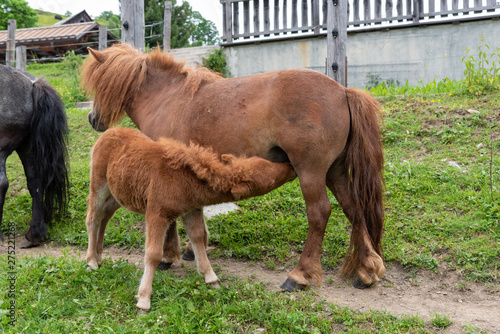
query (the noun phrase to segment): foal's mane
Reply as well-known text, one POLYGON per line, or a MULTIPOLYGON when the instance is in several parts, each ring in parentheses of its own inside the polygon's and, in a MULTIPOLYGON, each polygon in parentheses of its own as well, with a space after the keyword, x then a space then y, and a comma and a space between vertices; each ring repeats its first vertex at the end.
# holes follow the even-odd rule
POLYGON ((191 142, 189 146, 170 138, 160 138, 158 142, 163 146, 164 153, 163 157, 168 161, 169 166, 175 169, 188 168, 193 171, 198 178, 207 182, 209 186, 217 191, 228 192, 238 183, 250 181, 254 170, 248 164, 248 160, 244 157, 237 157, 225 155, 221 158, 210 148, 197 145, 191 142))
POLYGON ((175 74, 179 74, 186 77, 183 88, 191 97, 196 93, 202 84, 209 83, 222 78, 219 74, 206 68, 202 68, 195 70, 189 67, 185 67, 185 61, 177 62, 171 53, 164 53, 158 48, 149 53, 143 53, 126 44, 116 44, 111 47, 99 53, 98 59, 94 56, 89 56, 82 67, 82 84, 87 90, 89 95, 95 94, 95 103, 101 114, 105 113, 109 116, 110 124, 116 124, 124 115, 124 108, 132 99, 147 79, 148 68, 153 67, 175 74))

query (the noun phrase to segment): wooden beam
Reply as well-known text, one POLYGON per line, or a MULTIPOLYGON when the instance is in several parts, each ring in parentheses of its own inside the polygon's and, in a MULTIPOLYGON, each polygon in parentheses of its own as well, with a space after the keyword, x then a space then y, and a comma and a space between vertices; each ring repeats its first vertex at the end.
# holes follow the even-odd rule
POLYGON ((327 36, 327 67, 326 71, 328 76, 344 86, 347 84, 346 76, 347 72, 346 63, 346 51, 347 29, 347 2, 340 0, 328 0, 327 36))
POLYGON ((121 0, 121 7, 122 13, 121 17, 122 29, 122 42, 127 43, 140 50, 145 50, 145 33, 144 4, 144 0, 121 0))
POLYGON ((16 20, 12 19, 8 19, 8 35, 7 39, 6 56, 6 65, 11 67, 15 67, 15 38, 16 24, 16 20))
POLYGON ((163 49, 166 53, 167 52, 171 49, 171 25, 172 7, 172 3, 171 1, 167 1, 165 2, 164 13, 164 17, 163 38, 163 49))

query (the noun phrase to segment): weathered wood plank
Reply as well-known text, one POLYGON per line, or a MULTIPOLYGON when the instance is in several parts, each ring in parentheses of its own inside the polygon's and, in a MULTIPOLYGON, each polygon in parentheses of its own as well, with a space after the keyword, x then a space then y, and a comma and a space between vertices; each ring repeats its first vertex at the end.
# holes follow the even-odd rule
MULTIPOLYGON (((391 0, 386 0, 386 18, 390 18, 393 17, 393 1, 391 0)), ((390 22, 392 22, 392 20, 387 20, 390 22)))
POLYGON ((232 4, 233 8, 233 35, 238 35, 239 33, 239 4, 240 3, 236 2, 232 4))
POLYGON ((287 0, 283 0, 283 6, 282 21, 282 25, 283 29, 287 29, 288 27, 288 13, 287 8, 288 8, 287 4, 287 0))
MULTIPOLYGON (((279 0, 274 0, 274 31, 278 31, 280 29, 279 20, 279 15, 280 7, 279 0)), ((279 33, 275 33, 275 35, 279 35, 279 33)))
MULTIPOLYGON (((297 28, 298 26, 298 12, 297 8, 298 0, 292 0, 292 26, 293 28, 297 28)), ((291 32, 294 33, 298 32, 298 28, 297 30, 291 32)))
POLYGON ((382 22, 381 9, 381 0, 375 0, 374 7, 374 16, 376 20, 382 22))
POLYGON ((371 15, 370 0, 363 0, 364 6, 364 21, 369 20, 371 19, 371 15))
MULTIPOLYGON (((302 28, 307 27, 308 25, 308 5, 307 0, 303 0, 301 1, 302 3, 301 5, 302 11, 301 15, 302 19, 302 28)), ((306 32, 309 30, 307 29, 303 29, 302 32, 306 32)))
MULTIPOLYGON (((449 9, 447 9, 448 5, 447 4, 447 0, 441 0, 441 3, 440 12, 445 12, 449 9)), ((443 14, 442 16, 441 14, 441 17, 445 17, 449 16, 447 14, 443 14)))
POLYGON ((265 0, 263 1, 264 9, 264 36, 266 37, 270 35, 270 15, 269 4, 269 0, 265 0))
MULTIPOLYGON (((244 22, 243 21, 244 29, 244 33, 246 34, 250 33, 250 4, 249 6, 250 2, 249 1, 245 1, 244 3, 243 1, 243 8, 244 14, 243 18, 244 22)), ((247 36, 246 38, 248 38, 247 36)))
POLYGON ((312 0, 312 22, 313 30, 314 34, 319 34, 320 32, 320 24, 319 1, 321 0, 312 0))
POLYGON ((429 0, 429 18, 433 18, 436 16, 432 15, 436 12, 435 7, 435 0, 429 0))
POLYGON ((260 12, 259 0, 254 0, 254 31, 255 37, 259 37, 260 35, 260 12))

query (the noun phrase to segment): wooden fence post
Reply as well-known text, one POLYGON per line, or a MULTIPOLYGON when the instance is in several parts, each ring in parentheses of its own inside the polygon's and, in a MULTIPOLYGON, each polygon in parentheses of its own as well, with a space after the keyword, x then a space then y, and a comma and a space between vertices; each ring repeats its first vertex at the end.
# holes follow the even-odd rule
POLYGON ((6 65, 11 67, 15 67, 15 38, 16 24, 16 20, 12 19, 8 19, 8 34, 7 38, 6 59, 6 65))
POLYGON ((98 50, 101 51, 105 50, 107 47, 107 27, 105 26, 99 26, 99 41, 98 50))
POLYGON ((222 39, 228 43, 232 43, 233 40, 232 35, 233 22, 232 17, 232 6, 230 1, 228 0, 220 0, 220 1, 223 6, 223 34, 222 39))
POLYGON ((27 49, 25 45, 21 45, 16 47, 16 69, 26 72, 26 63, 27 53, 27 49))
POLYGON ((164 52, 166 52, 170 51, 171 47, 171 25, 172 7, 172 3, 171 1, 167 1, 165 2, 164 13, 164 17, 163 38, 163 46, 164 52))
POLYGON ((346 75, 347 71, 346 64, 346 51, 347 29, 347 1, 341 0, 328 0, 327 35, 327 75, 342 85, 346 86, 346 75))
POLYGON ((145 29, 144 6, 144 0, 121 0, 121 7, 122 13, 121 17, 122 29, 121 28, 122 36, 122 43, 127 43, 140 50, 145 50, 145 29))

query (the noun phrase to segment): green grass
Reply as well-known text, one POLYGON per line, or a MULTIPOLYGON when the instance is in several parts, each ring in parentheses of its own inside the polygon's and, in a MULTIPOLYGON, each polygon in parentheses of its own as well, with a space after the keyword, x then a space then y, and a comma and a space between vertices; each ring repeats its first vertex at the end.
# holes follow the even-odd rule
MULTIPOLYGON (((123 261, 105 261, 98 271, 88 271, 84 263, 66 255, 56 259, 45 256, 17 259, 18 270, 16 281, 16 314, 17 320, 13 327, 5 315, 0 319, 0 330, 16 333, 24 332, 35 333, 92 333, 96 332, 115 333, 175 333, 219 333, 250 332, 260 328, 269 333, 327 333, 336 332, 365 333, 369 332, 390 333, 432 333, 431 325, 416 317, 396 317, 384 312, 360 312, 333 305, 318 299, 313 290, 295 293, 293 299, 287 294, 268 291, 263 284, 231 277, 223 277, 224 286, 220 289, 214 289, 204 284, 196 272, 187 270, 188 274, 181 279, 170 272, 160 272, 155 275, 153 286, 152 310, 147 315, 137 316, 134 297, 142 272, 133 265, 123 261)), ((0 271, 8 271, 6 256, 0 256, 0 271)), ((8 312, 6 297, 0 305, 0 315, 8 312)), ((0 290, 5 291, 8 285, 4 274, 0 280, 0 290)))

